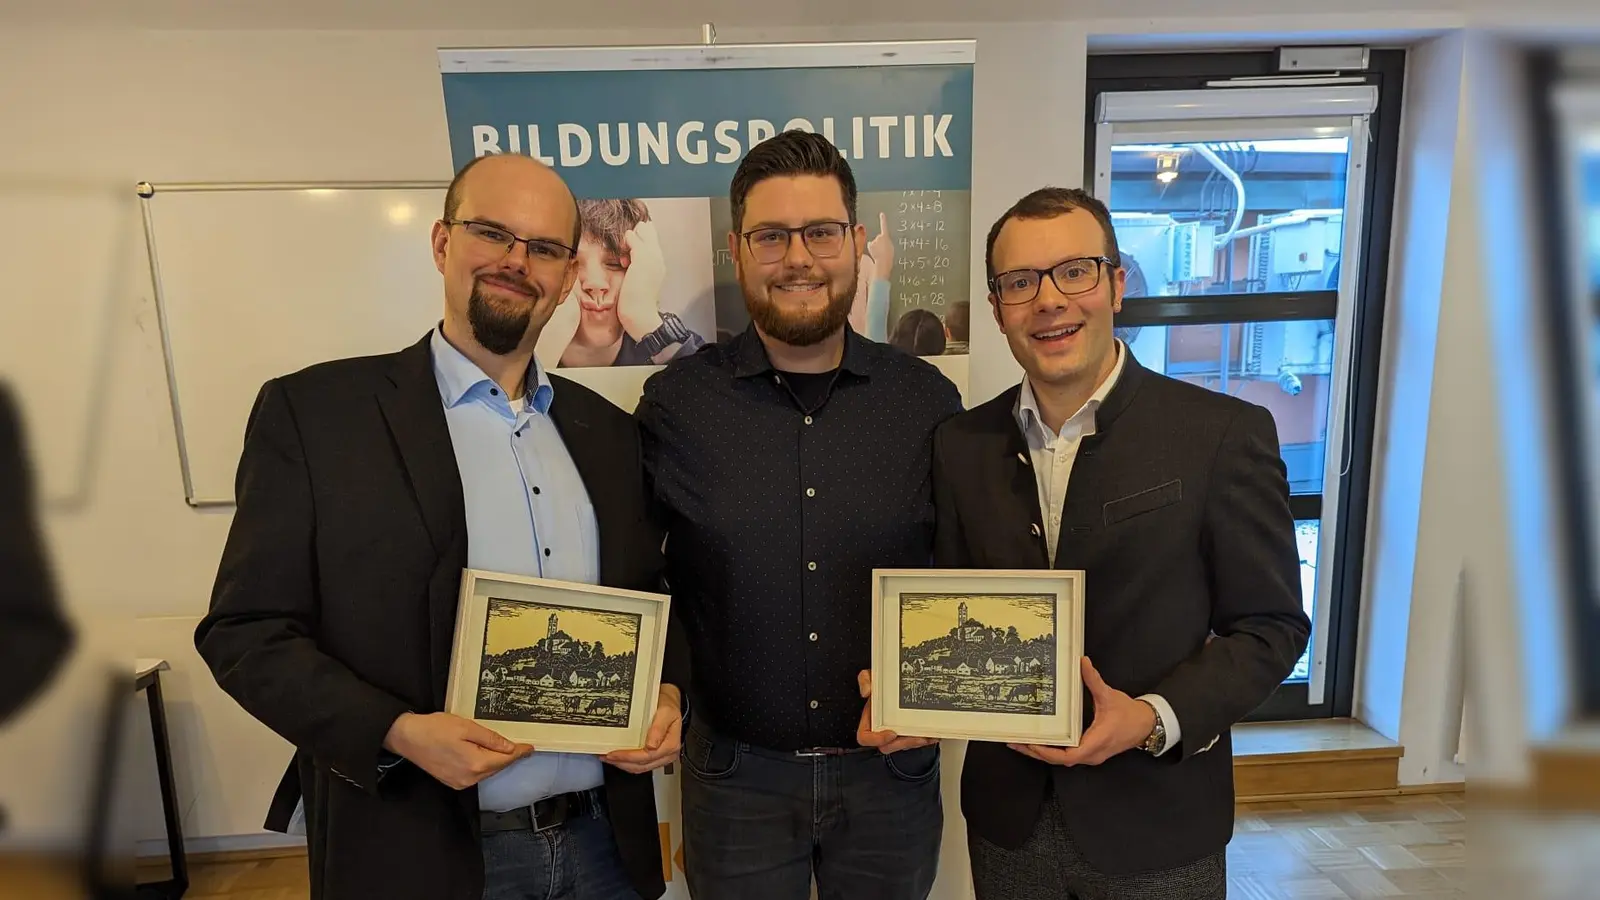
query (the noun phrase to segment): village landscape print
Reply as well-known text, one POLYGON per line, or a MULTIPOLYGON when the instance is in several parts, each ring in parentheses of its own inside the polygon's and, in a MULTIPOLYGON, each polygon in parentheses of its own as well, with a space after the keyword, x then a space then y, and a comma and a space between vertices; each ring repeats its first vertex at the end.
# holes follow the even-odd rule
POLYGON ((541 604, 490 597, 476 704, 476 718, 517 722, 622 727, 628 724, 641 622, 640 615, 541 604))
POLYGON ((1056 598, 1053 594, 997 594, 905 593, 900 595, 900 702, 901 708, 1051 716, 1055 714, 1056 686, 1055 674, 1056 598))

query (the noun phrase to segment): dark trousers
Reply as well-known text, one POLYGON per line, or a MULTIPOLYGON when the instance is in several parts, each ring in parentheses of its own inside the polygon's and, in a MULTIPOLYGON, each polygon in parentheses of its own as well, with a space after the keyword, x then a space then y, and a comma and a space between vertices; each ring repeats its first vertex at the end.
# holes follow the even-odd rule
POLYGON ((1018 850, 1009 850, 990 843, 969 831, 968 840, 976 900, 1226 900, 1226 850, 1175 869, 1131 875, 1109 875, 1097 871, 1084 860, 1063 823, 1057 798, 1052 788, 1032 834, 1018 850))
POLYGON ((484 900, 641 900, 627 877, 617 849, 610 824, 602 806, 580 812, 563 824, 540 832, 524 829, 485 833, 481 841, 486 874, 484 900))
POLYGON ((683 749, 682 806, 686 883, 693 900, 808 900, 814 875, 820 900, 926 900, 936 874, 943 819, 937 745, 886 756, 874 750, 838 755, 804 756, 759 748, 715 734, 692 720, 683 749))

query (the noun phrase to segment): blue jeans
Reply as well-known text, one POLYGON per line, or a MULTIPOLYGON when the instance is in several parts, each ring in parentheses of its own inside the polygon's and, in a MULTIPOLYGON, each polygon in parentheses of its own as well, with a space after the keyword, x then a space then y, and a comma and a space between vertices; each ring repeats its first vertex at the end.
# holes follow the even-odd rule
POLYGON ((608 819, 601 812, 579 814, 562 825, 537 834, 528 829, 483 834, 482 849, 485 867, 484 900, 641 900, 624 872, 608 819))
POLYGON ((683 747, 682 807, 686 884, 693 900, 807 900, 814 875, 820 900, 926 900, 935 878, 943 824, 938 746, 905 751, 887 756, 871 750, 840 756, 802 756, 759 748, 715 734, 692 719, 683 747))

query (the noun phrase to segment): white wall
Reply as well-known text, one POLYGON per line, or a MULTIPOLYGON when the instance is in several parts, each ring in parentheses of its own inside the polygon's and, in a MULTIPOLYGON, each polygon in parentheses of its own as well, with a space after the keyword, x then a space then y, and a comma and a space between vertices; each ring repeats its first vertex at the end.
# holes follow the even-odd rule
MULTIPOLYGON (((0 32, 0 112, 7 129, 0 151, 0 186, 43 177, 121 190, 139 180, 437 179, 450 166, 434 52, 438 45, 652 43, 693 39, 681 28, 652 31, 313 32, 307 31, 125 32, 12 28, 0 32)), ((75 614, 110 657, 161 656, 173 661, 166 680, 186 832, 196 838, 255 834, 289 749, 217 690, 192 648, 191 631, 204 609, 229 518, 184 505, 150 285, 135 252, 90 249, 53 258, 67 277, 78 260, 117 273, 112 337, 104 352, 44 332, 5 364, 41 372, 84 366, 89 352, 109 358, 107 379, 91 382, 90 393, 37 402, 31 412, 47 421, 98 402, 93 435, 98 447, 86 506, 50 516, 49 542, 75 614)), ((1434 723, 1410 724, 1414 712, 1447 704, 1452 688, 1442 669, 1418 666, 1441 655, 1430 633, 1446 617, 1464 520, 1450 493, 1462 480, 1500 477, 1498 458, 1459 457, 1463 437, 1450 424, 1470 420, 1493 393, 1477 360, 1487 345, 1481 307, 1452 299, 1473 292, 1459 265, 1474 253, 1451 202, 1445 265, 1428 249, 1397 273, 1406 296, 1385 347, 1400 349, 1384 370, 1407 381, 1386 395, 1386 424, 1419 409, 1427 411, 1426 457, 1412 497, 1395 480, 1419 471, 1415 445, 1387 454, 1386 499, 1373 507, 1381 601, 1371 613, 1383 627, 1366 638, 1373 667, 1362 695, 1376 722, 1418 742, 1430 759, 1406 760, 1406 780, 1448 778, 1435 761, 1434 723), (1426 526, 1441 537, 1412 561, 1407 549, 1426 526), (1429 348, 1429 321, 1436 318, 1438 345, 1429 348), (1399 676, 1404 694, 1388 698, 1399 676)), ((1214 42, 1205 32, 1231 30, 1236 41, 1318 29, 1360 30, 1367 15, 1258 16, 1259 3, 1216 3, 1205 20, 1158 16, 1088 21, 947 26, 719 29, 722 42, 976 36, 973 283, 981 281, 981 235, 1016 196, 1040 184, 1079 184, 1083 151, 1084 53, 1090 35, 1118 35, 1123 43, 1155 42, 1154 32, 1183 32, 1186 43, 1214 42)), ((11 812, 13 839, 72 840, 78 832, 80 799, 91 747, 74 715, 95 699, 81 666, 26 728, 0 737, 0 771, 35 773, 0 781, 0 800, 11 812)), ((978 315, 973 327, 969 403, 981 402, 1015 381, 1017 371, 990 319, 978 315)), ((1427 107, 1412 129, 1439 138, 1455 126, 1448 75, 1461 49, 1442 43, 1430 48, 1423 63, 1446 107, 1427 107)), ((1410 177, 1408 221, 1431 228, 1444 176, 1419 170, 1410 177)), ((943 888, 965 882, 959 817, 952 801, 943 888)), ((1385 28, 1430 28, 1460 18, 1427 9, 1386 13, 1385 28)), ((31 293, 4 301, 28 306, 49 300, 31 293)), ((159 835, 159 819, 147 816, 140 836, 159 835)), ((1453 170, 1450 193, 1459 198, 1464 176, 1453 170)), ((1491 558, 1495 549, 1475 537, 1474 548, 1491 558)), ((1417 151, 1411 163, 1445 158, 1417 151)), ((958 766, 946 774, 948 798, 958 766)))
POLYGON ((1469 75, 1466 93, 1473 110, 1471 125, 1478 185, 1478 287, 1482 303, 1482 325, 1491 349, 1485 366, 1493 381, 1487 400, 1497 419, 1492 451, 1501 468, 1484 485, 1490 496, 1480 510, 1492 513, 1475 522, 1467 570, 1473 580, 1469 657, 1477 727, 1470 739, 1484 750, 1473 755, 1474 778, 1515 779, 1524 774, 1528 743, 1554 740, 1571 723, 1575 705, 1565 554, 1583 550, 1570 545, 1558 517, 1559 505, 1571 501, 1556 484, 1552 442, 1554 383, 1545 344, 1551 309, 1546 299, 1559 273, 1547 273, 1535 206, 1534 153, 1529 132, 1528 87, 1519 70, 1516 44, 1492 35, 1474 35, 1468 45, 1469 75), (1480 569, 1477 553, 1487 547, 1504 548, 1480 569))
POLYGON ((1466 30, 1426 43, 1412 58, 1388 306, 1366 589, 1363 599, 1357 716, 1404 746, 1401 783, 1458 782, 1467 776, 1458 760, 1464 693, 1473 704, 1467 754, 1476 777, 1523 778, 1527 741, 1554 736, 1567 723, 1572 693, 1561 580, 1563 539, 1556 522, 1542 292, 1525 93, 1513 45, 1494 33, 1466 30))
MULTIPOLYGON (((1479 207, 1473 200, 1477 187, 1472 164, 1477 151, 1467 135, 1475 112, 1463 89, 1460 110, 1463 131, 1458 137, 1445 248, 1431 405, 1428 409, 1425 457, 1404 670, 1400 740, 1407 748, 1401 767, 1402 782, 1461 780, 1460 769, 1444 775, 1454 751, 1449 699, 1459 683, 1448 665, 1458 596, 1467 561, 1482 545, 1476 540, 1479 523, 1496 517, 1491 486, 1499 468, 1487 400, 1492 391, 1492 375, 1483 362, 1492 350, 1484 326, 1477 233, 1479 207)), ((1493 553, 1474 559, 1473 589, 1489 590, 1499 561, 1493 553)))
MULTIPOLYGON (((1419 44, 1409 59, 1394 216, 1390 274, 1384 328, 1375 458, 1370 496, 1366 581, 1359 625, 1362 668, 1354 711, 1357 717, 1392 740, 1401 740, 1403 692, 1417 572, 1416 541, 1423 524, 1423 494, 1429 439, 1430 407, 1435 389, 1435 354, 1446 309, 1442 307, 1448 239, 1452 236, 1453 190, 1468 177, 1455 163, 1459 142, 1465 140, 1459 129, 1464 36, 1458 32, 1419 44)), ((1463 193, 1470 194, 1470 185, 1460 184, 1463 193)))

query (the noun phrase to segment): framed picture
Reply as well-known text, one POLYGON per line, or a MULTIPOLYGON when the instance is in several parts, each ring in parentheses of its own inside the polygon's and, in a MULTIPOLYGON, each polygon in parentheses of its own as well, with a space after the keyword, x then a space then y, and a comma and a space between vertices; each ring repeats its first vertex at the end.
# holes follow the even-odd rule
POLYGON ((871 703, 872 728, 911 736, 1074 746, 1081 740, 1083 693, 1080 665, 1083 653, 1084 573, 1078 570, 873 570, 873 687, 871 703))
POLYGON ((510 739, 533 745, 537 750, 593 754, 643 747, 657 704, 670 603, 669 596, 469 569, 463 574, 445 711, 476 721, 510 739))

